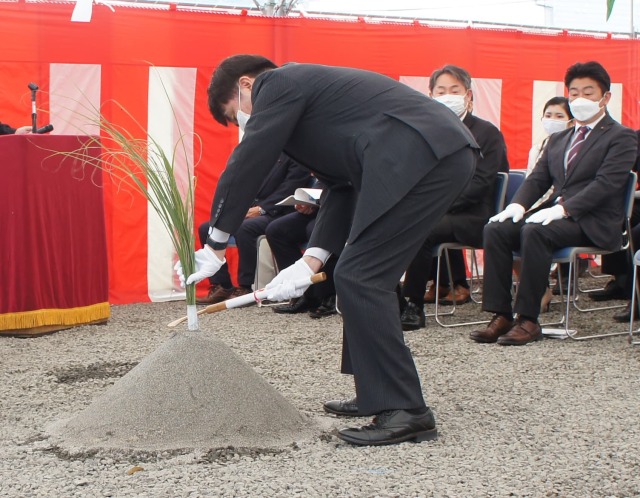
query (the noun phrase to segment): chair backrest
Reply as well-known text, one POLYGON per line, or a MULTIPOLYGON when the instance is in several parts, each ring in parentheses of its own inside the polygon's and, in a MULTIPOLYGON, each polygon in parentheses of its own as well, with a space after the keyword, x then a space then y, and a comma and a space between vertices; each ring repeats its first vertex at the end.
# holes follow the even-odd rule
POLYGON ((504 209, 509 179, 508 174, 503 172, 498 172, 497 175, 495 187, 495 213, 499 213, 504 209))
POLYGON ((524 181, 526 177, 526 170, 511 170, 508 175, 508 182, 505 201, 505 206, 510 204, 515 194, 524 181))
POLYGON ((625 188, 625 197, 624 201, 625 217, 623 227, 623 242, 622 249, 628 249, 632 255, 636 249, 633 246, 631 234, 631 219, 634 205, 637 183, 637 175, 634 171, 630 171, 626 187, 625 188))
POLYGON ((625 215, 627 219, 631 219, 634 203, 638 176, 634 171, 630 171, 628 181, 625 192, 625 215))

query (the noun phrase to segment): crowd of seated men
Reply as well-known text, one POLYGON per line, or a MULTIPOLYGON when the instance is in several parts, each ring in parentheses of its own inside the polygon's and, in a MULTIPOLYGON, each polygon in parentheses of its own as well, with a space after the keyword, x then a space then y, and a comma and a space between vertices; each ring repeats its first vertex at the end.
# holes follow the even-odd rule
MULTIPOLYGON (((471 300, 463 251, 449 251, 452 280, 446 271, 441 274, 439 289, 433 284, 427 289, 428 281, 436 281, 433 248, 442 242, 453 242, 484 249, 483 300, 481 309, 494 314, 488 326, 471 332, 470 337, 476 342, 506 345, 523 345, 543 338, 538 317, 548 306, 553 294, 548 285, 552 251, 566 246, 587 245, 615 251, 621 246, 621 229, 624 215, 622 193, 630 170, 640 168, 640 134, 615 122, 606 110, 611 96, 610 77, 602 65, 594 61, 574 64, 567 69, 564 79, 568 97, 554 97, 545 104, 541 122, 548 137, 531 148, 525 181, 502 212, 494 213, 494 193, 496 173, 509 171, 504 137, 497 126, 472 114, 474 100, 470 74, 463 68, 450 64, 433 71, 428 88, 432 97, 451 109, 470 130, 482 151, 474 176, 425 241, 407 269, 403 284, 397 288, 403 330, 415 330, 426 326, 424 303, 463 304, 471 300), (519 282, 517 295, 512 297, 514 269, 519 282), (516 265, 513 255, 515 250, 521 255, 516 265)), ((318 208, 298 205, 293 209, 267 209, 262 199, 256 199, 258 222, 248 213, 246 222, 251 236, 235 235, 239 251, 238 289, 232 287, 228 271, 212 277, 210 293, 199 302, 208 304, 249 292, 254 279, 257 237, 265 233, 278 268, 286 268, 297 260, 313 229, 318 208)), ((332 276, 337 254, 324 267, 330 278, 324 284, 311 286, 303 296, 274 308, 274 312, 287 314, 308 312, 313 319, 336 314, 336 299, 332 276)), ((602 291, 589 294, 595 300, 630 299, 633 267, 629 251, 619 251, 602 257, 602 272, 613 276, 602 291)), ((287 165, 271 185, 264 194, 275 203, 308 183, 309 178, 302 168, 283 155, 278 162, 287 165)), ((632 247, 640 248, 640 208, 634 207, 632 219, 632 247)), ((613 317, 620 322, 630 320, 630 306, 613 317)), ((206 240, 208 222, 200 227, 201 239, 206 240)))

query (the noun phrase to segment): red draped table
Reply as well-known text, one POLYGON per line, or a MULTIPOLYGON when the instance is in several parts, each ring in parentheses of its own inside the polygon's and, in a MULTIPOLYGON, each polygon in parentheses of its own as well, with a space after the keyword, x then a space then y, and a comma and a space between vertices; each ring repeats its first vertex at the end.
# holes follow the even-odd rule
MULTIPOLYGON (((32 135, 0 135, 0 253, 0 335, 37 335, 82 324, 104 322, 109 318, 107 252, 102 189, 102 172, 80 160, 56 153, 77 151, 89 138, 77 136, 32 135)), ((99 154, 98 148, 91 148, 86 154, 99 154)))

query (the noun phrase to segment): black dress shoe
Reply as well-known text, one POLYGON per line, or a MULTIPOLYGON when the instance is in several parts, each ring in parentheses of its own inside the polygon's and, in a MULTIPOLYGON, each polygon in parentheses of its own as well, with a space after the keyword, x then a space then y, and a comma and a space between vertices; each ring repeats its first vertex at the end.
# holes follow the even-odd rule
POLYGON ((597 301, 604 301, 618 299, 624 299, 628 298, 627 293, 615 280, 611 280, 605 285, 604 289, 590 293, 589 296, 592 300, 597 301))
MULTIPOLYGON (((618 322, 624 323, 625 322, 629 322, 631 318, 631 303, 630 301, 623 311, 617 313, 613 315, 613 319, 618 322)), ((636 303, 636 312, 634 316, 634 320, 637 320, 639 316, 638 309, 637 310, 638 303, 636 303)))
POLYGON ((358 428, 348 428, 338 431, 338 437, 343 440, 355 445, 372 446, 395 444, 407 441, 419 442, 433 440, 437 438, 435 419, 431 410, 427 408, 423 414, 413 414, 405 410, 391 410, 382 412, 376 416, 371 424, 358 428))
POLYGON ((348 400, 333 400, 325 402, 323 406, 324 410, 328 413, 334 414, 340 416, 349 416, 354 417, 358 416, 358 411, 357 398, 353 398, 348 400))
POLYGON ((425 326, 426 321, 425 317, 424 310, 420 308, 415 304, 411 302, 408 302, 406 307, 402 313, 401 318, 402 330, 406 331, 415 330, 426 327, 425 326))
POLYGON ((321 318, 332 315, 337 313, 335 305, 336 300, 336 296, 332 295, 327 297, 322 300, 321 304, 317 308, 313 309, 309 312, 309 317, 316 319, 321 318))
POLYGON ((317 303, 308 298, 303 294, 301 297, 292 299, 288 304, 277 306, 273 308, 274 313, 289 314, 302 313, 314 308, 317 306, 317 303))

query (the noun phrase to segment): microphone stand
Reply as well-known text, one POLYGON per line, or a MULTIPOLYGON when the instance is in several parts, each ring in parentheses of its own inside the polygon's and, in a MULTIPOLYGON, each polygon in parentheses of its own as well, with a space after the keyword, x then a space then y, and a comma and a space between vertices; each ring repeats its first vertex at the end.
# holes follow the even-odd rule
POLYGON ((36 100, 36 93, 39 87, 34 83, 29 83, 28 86, 31 91, 32 115, 32 133, 37 133, 38 128, 37 127, 37 123, 36 100))

